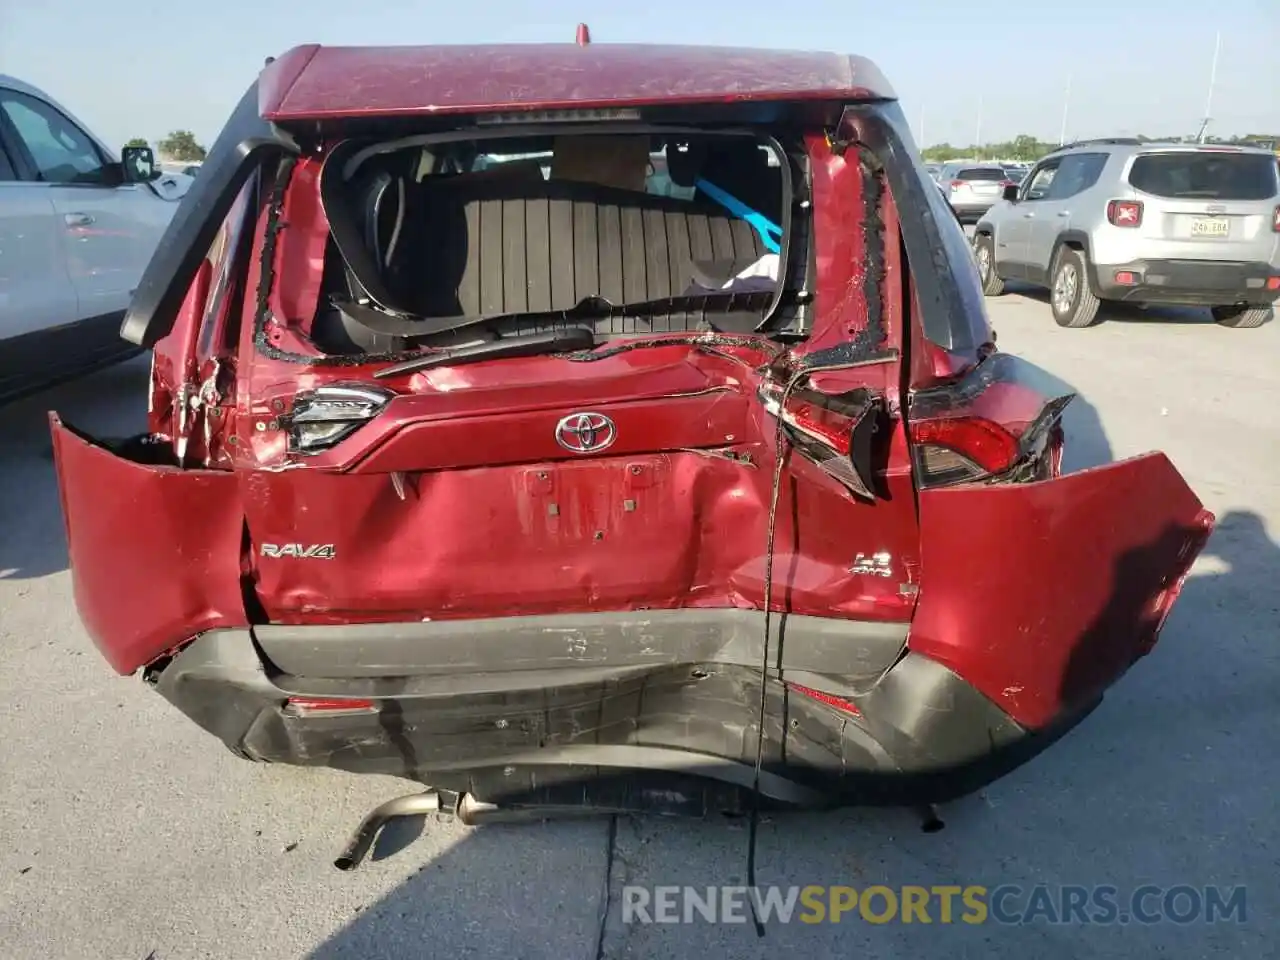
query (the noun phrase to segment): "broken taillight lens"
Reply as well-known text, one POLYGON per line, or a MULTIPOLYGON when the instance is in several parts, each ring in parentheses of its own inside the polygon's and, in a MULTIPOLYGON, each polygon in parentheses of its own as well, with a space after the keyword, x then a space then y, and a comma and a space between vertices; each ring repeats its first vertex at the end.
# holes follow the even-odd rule
POLYGON ((918 482, 923 486, 943 486, 955 483, 969 482, 999 475, 1009 470, 1017 462, 1020 452, 1020 443, 1014 435, 996 423, 977 417, 952 417, 914 422, 910 425, 918 482))
POLYGON ((872 460, 872 438, 879 428, 879 399, 868 391, 858 390, 839 396, 831 396, 808 390, 793 390, 787 396, 784 410, 781 403, 785 388, 769 381, 760 388, 759 395, 764 408, 771 416, 780 417, 792 447, 855 494, 866 499, 875 499, 872 460))
POLYGON ((908 397, 908 433, 918 489, 977 482, 1022 483, 1052 478, 1064 443, 1060 417, 1076 394, 1069 385, 1040 368, 1012 354, 991 353, 960 376, 915 392, 908 397))
POLYGON ((311 454, 331 448, 375 417, 394 395, 390 391, 361 384, 332 384, 298 396, 287 419, 290 453, 311 454))

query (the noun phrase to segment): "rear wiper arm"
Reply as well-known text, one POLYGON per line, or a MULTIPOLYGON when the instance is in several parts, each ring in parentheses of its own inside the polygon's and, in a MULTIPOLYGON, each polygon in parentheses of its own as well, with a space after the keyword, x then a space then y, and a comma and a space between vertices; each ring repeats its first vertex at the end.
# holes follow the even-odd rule
POLYGON ((383 368, 372 375, 377 379, 386 379, 440 366, 450 366, 462 363, 493 359, 532 356, 549 353, 565 353, 591 349, 595 344, 595 333, 590 329, 577 327, 553 331, 502 338, 455 349, 429 353, 383 368))

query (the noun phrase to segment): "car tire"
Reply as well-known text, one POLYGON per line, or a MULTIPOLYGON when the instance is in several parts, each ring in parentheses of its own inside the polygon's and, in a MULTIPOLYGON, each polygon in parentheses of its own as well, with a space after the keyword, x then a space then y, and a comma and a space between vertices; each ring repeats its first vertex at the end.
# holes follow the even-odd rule
POLYGON ((1069 247, 1062 247, 1055 259, 1050 278, 1050 305, 1053 316, 1059 326, 1076 329, 1088 327, 1096 321, 1100 303, 1089 287, 1085 258, 1081 252, 1069 247))
POLYGON ((974 251, 976 264, 983 294, 987 296, 999 296, 1005 292, 1005 283, 998 275, 995 268, 995 252, 993 238, 990 234, 978 234, 974 240, 974 251))
POLYGON ((1259 327, 1273 318, 1273 308, 1269 306, 1257 306, 1253 307, 1239 306, 1220 306, 1211 308, 1211 312, 1215 322, 1222 326, 1237 329, 1250 329, 1259 327))

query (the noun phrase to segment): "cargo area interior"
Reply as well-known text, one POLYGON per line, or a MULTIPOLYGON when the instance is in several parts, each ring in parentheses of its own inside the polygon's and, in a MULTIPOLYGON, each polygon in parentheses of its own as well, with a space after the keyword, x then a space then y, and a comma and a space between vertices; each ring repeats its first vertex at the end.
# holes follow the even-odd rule
POLYGON ((409 138, 388 142, 346 140, 329 152, 321 178, 321 197, 331 230, 321 304, 310 335, 326 354, 382 353, 417 347, 445 347, 573 327, 588 327, 599 341, 613 336, 697 332, 743 333, 801 327, 808 230, 807 207, 786 201, 797 175, 781 141, 747 132, 681 134, 609 131, 467 139, 409 138))

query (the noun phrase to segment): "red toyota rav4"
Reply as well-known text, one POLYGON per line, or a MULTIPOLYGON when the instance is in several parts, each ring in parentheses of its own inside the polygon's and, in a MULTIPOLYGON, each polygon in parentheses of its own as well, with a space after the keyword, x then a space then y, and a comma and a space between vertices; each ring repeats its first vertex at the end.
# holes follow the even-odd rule
POLYGON ((232 115, 140 284, 121 335, 153 351, 147 435, 96 440, 51 417, 77 604, 88 632, 116 672, 133 673, 244 758, 407 776, 469 803, 504 808, 706 811, 750 795, 781 806, 940 802, 980 787, 1054 741, 1153 643, 1214 520, 1162 453, 1062 476, 1062 414, 1073 394, 1034 365, 996 350, 964 235, 922 167, 892 90, 871 62, 847 55, 572 43, 510 47, 297 48, 269 63, 232 115))

